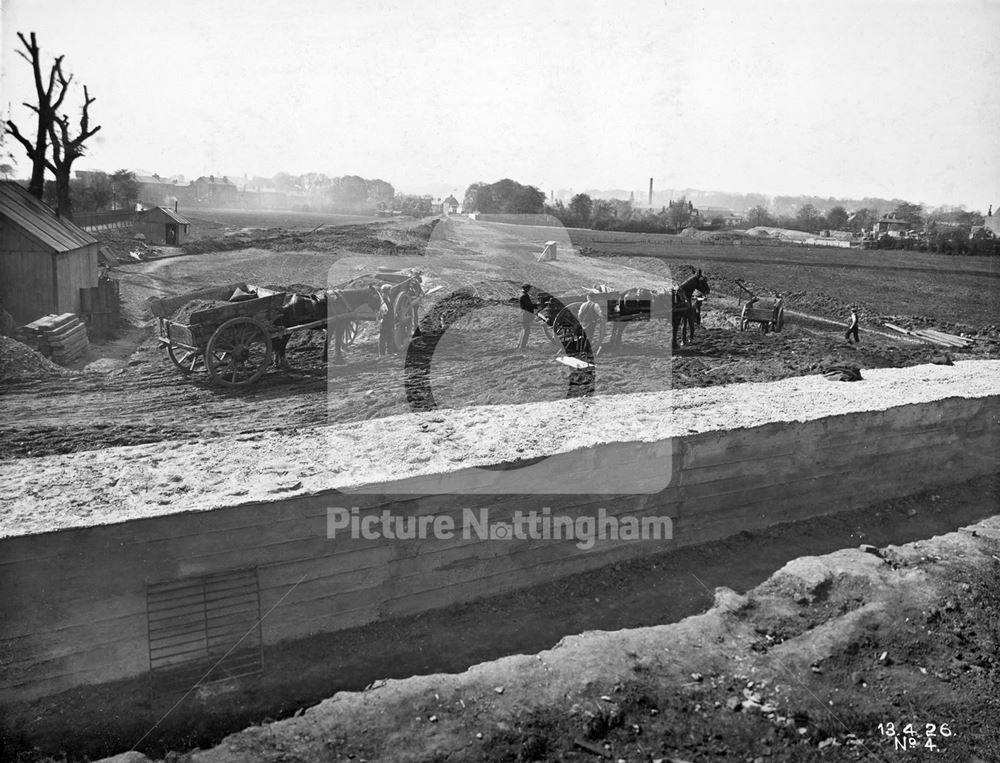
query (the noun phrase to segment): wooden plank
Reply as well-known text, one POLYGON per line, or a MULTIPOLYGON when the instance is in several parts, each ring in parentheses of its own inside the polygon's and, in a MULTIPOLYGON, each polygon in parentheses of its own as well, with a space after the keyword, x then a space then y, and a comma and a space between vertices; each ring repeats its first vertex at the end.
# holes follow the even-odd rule
POLYGON ((964 347, 964 343, 955 342, 937 337, 922 331, 916 331, 912 334, 931 343, 941 346, 954 348, 959 347, 964 347))
POLYGON ((971 340, 967 339, 967 338, 931 329, 924 329, 925 333, 939 338, 945 341, 949 341, 957 344, 961 346, 971 344, 971 340))
POLYGON ((67 343, 71 343, 82 336, 86 338, 86 325, 82 321, 75 324, 69 324, 58 332, 47 333, 44 338, 47 343, 52 346, 56 346, 67 343))
POLYGON ((285 299, 285 292, 280 292, 267 296, 233 303, 193 313, 189 318, 189 325, 199 324, 203 326, 212 325, 220 325, 226 321, 236 317, 268 317, 280 309, 285 299))
POLYGON ((187 293, 173 297, 155 298, 149 300, 149 308, 154 317, 168 318, 179 308, 191 301, 197 299, 228 299, 236 289, 246 290, 248 285, 244 282, 240 282, 222 286, 218 286, 187 293))

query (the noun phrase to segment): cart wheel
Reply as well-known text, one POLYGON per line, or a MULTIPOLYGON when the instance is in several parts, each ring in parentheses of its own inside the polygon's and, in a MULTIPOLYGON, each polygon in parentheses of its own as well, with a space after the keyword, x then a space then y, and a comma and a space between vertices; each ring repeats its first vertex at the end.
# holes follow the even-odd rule
POLYGON ((739 329, 742 332, 746 332, 749 327, 749 321, 746 316, 746 312, 743 311, 740 318, 739 329))
POLYGON ((413 336, 416 323, 414 317, 414 308, 411 296, 408 292, 401 292, 396 298, 393 304, 393 338, 397 351, 404 352, 413 336))
POLYGON ((359 321, 350 320, 345 326, 344 329, 343 345, 348 346, 354 344, 360 331, 361 325, 359 321))
POLYGON ((271 361, 272 351, 272 342, 267 330, 260 322, 248 317, 237 317, 222 324, 210 337, 205 354, 205 360, 211 380, 226 386, 245 386, 257 381, 266 371, 271 361))
POLYGON ((185 374, 189 374, 197 370, 205 370, 204 356, 201 352, 168 345, 167 347, 168 355, 172 362, 185 374))
POLYGON ((775 324, 775 330, 779 332, 782 330, 784 322, 784 311, 781 307, 778 312, 777 318, 775 324))
MULTIPOLYGON (((576 302, 567 305, 557 314, 553 326, 555 335, 554 339, 561 347, 565 347, 574 342, 576 338, 575 333, 579 324, 576 316, 583 302, 576 302)), ((607 323, 602 311, 600 318, 595 327, 594 336, 588 337, 590 344, 591 352, 595 355, 605 340, 607 323)))

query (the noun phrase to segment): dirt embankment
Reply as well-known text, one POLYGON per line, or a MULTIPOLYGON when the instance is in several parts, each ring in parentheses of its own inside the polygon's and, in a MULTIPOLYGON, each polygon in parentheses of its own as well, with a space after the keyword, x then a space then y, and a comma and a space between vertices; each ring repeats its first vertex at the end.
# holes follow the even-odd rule
POLYGON ((380 256, 389 255, 422 255, 438 219, 423 223, 393 223, 319 226, 310 230, 288 230, 284 228, 244 228, 228 232, 222 236, 209 236, 192 239, 183 245, 184 254, 196 254, 252 248, 264 249, 276 252, 303 251, 332 252, 346 250, 359 254, 380 256))
POLYGON ((995 517, 953 533, 899 546, 868 546, 794 560, 745 595, 717 587, 711 610, 675 624, 567 637, 551 650, 484 663, 458 675, 432 675, 375 683, 362 693, 342 693, 288 720, 250 728, 226 738, 215 748, 170 758, 188 763, 269 761, 390 760, 706 760, 787 761, 891 759, 898 754, 915 760, 988 761, 1000 754, 1000 657, 1000 585, 1000 518, 995 517))

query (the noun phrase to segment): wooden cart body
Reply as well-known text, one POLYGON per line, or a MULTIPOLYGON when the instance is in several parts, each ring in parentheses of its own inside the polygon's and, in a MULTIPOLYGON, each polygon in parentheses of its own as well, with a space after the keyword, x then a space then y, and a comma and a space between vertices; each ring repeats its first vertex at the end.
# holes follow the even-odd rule
POLYGON ((759 302, 749 302, 743 306, 740 321, 740 331, 747 331, 752 324, 758 324, 761 330, 766 334, 772 331, 781 332, 784 322, 784 310, 781 298, 775 301, 759 302))
POLYGON ((746 295, 747 301, 742 308, 739 325, 740 331, 747 331, 752 324, 757 324, 764 333, 772 331, 780 332, 784 324, 784 317, 783 298, 777 293, 774 300, 762 300, 741 280, 737 278, 736 283, 740 290, 740 300, 746 295))
MULTIPOLYGON (((648 321, 654 318, 670 319, 672 310, 657 310, 652 303, 638 312, 623 314, 619 311, 620 299, 632 289, 621 290, 595 291, 559 297, 559 300, 563 307, 547 315, 538 314, 538 320, 542 322, 547 337, 556 344, 564 348, 572 345, 579 337, 579 323, 577 316, 580 308, 590 294, 594 295, 598 304, 601 308, 602 317, 597 323, 593 332, 594 336, 588 337, 592 351, 596 352, 603 344, 608 334, 607 323, 627 323, 633 321, 648 321)), ((543 300, 552 296, 543 292, 540 296, 543 300)))
POLYGON ((208 341, 216 330, 229 320, 239 317, 255 318, 278 335, 284 330, 274 325, 280 316, 287 294, 241 284, 236 284, 191 293, 177 297, 150 301, 150 310, 158 319, 161 343, 204 351, 208 341), (186 323, 171 320, 170 316, 180 307, 195 299, 227 301, 236 290, 248 291, 256 290, 258 297, 192 313, 186 323))
MULTIPOLYGON (((289 294, 242 283, 235 283, 166 298, 149 300, 149 308, 158 321, 159 340, 176 366, 185 373, 206 369, 212 381, 227 386, 245 386, 258 380, 271 364, 273 340, 300 331, 341 325, 344 329, 344 342, 351 345, 358 333, 360 321, 377 321, 380 312, 368 305, 308 323, 285 328, 282 319, 289 294), (186 322, 172 320, 171 316, 181 307, 194 299, 228 301, 236 291, 255 292, 258 297, 226 304, 192 313, 186 322)), ((404 347, 412 336, 416 321, 417 304, 423 295, 420 276, 382 271, 354 279, 331 290, 358 288, 365 279, 391 284, 389 291, 394 338, 398 347, 404 347)))

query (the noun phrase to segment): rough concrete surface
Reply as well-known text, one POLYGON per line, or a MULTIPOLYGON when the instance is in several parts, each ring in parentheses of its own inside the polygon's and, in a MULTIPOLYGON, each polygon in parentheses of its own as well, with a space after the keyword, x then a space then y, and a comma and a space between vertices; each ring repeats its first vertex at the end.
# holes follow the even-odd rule
POLYGON ((486 406, 389 417, 341 426, 318 427, 293 433, 263 433, 183 443, 163 442, 32 459, 28 470, 23 460, 0 463, 0 538, 273 500, 325 490, 357 488, 362 485, 586 449, 608 442, 650 442, 681 434, 740 429, 772 422, 815 420, 852 412, 872 411, 951 398, 980 398, 1000 394, 1000 360, 959 362, 953 366, 926 365, 899 369, 865 369, 862 382, 837 383, 820 376, 796 377, 774 382, 508 406, 486 406), (531 420, 530 432, 522 425, 531 420))

